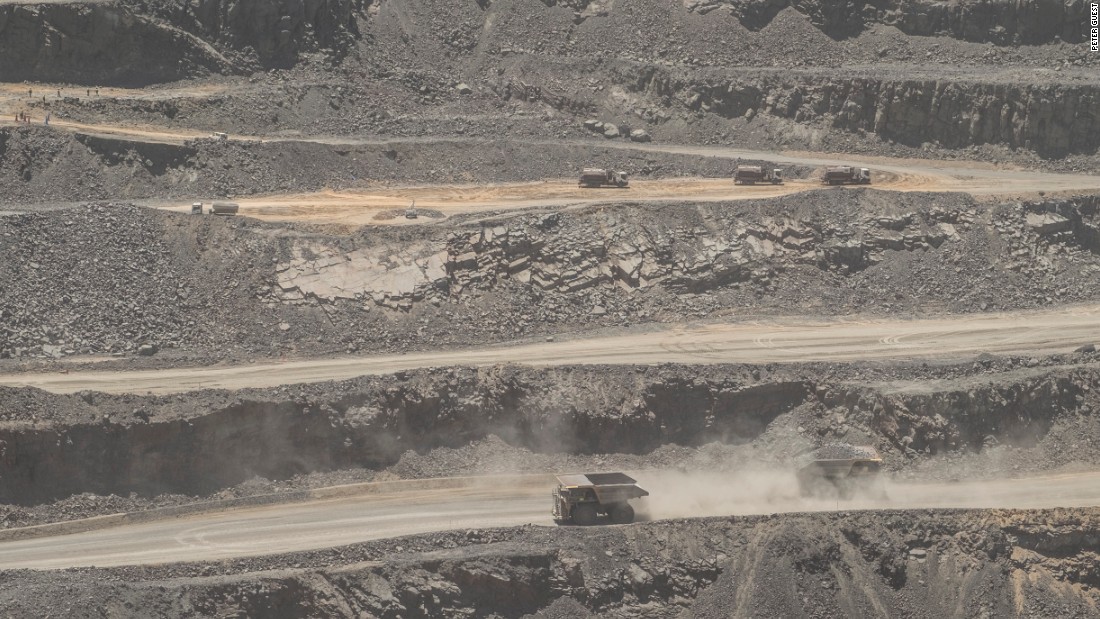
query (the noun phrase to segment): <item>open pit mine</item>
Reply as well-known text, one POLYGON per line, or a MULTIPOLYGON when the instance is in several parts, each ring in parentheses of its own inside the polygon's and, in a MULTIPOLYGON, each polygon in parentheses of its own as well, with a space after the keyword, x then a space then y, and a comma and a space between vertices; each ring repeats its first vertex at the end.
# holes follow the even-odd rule
POLYGON ((0 0, 0 617, 697 618, 1100 618, 1100 55, 1091 51, 1089 2, 649 0, 0 0))

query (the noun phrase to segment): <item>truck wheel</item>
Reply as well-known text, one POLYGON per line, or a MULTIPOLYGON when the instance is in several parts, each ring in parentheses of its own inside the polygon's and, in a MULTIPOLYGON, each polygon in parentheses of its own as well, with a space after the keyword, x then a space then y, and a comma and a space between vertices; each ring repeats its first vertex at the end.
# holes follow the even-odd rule
POLYGON ((573 520, 575 524, 582 526, 589 526, 596 523, 598 515, 596 505, 592 503, 583 503, 573 507, 573 520))
POLYGON ((634 510, 628 503, 620 503, 613 506, 610 512, 611 521, 616 524, 628 524, 633 522, 634 518, 634 510))

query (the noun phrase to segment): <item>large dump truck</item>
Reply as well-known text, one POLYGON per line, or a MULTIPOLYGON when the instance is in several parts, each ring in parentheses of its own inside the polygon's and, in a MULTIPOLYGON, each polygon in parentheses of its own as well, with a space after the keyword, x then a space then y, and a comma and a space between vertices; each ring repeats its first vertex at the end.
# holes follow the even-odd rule
POLYGON ((850 166, 834 166, 826 168, 822 178, 823 184, 833 185, 850 184, 871 184, 870 170, 867 168, 861 168, 850 166))
POLYGON ((801 494, 806 497, 850 499, 858 497, 881 499, 886 497, 884 481, 881 470, 883 460, 877 450, 869 446, 857 446, 844 443, 824 445, 803 458, 796 473, 801 494))
POLYGON ((625 172, 605 169, 587 168, 583 170, 579 180, 579 186, 588 188, 605 187, 612 187, 625 188, 628 184, 627 176, 625 172))
POLYGON ((553 490, 553 508, 552 513, 554 520, 560 524, 575 524, 585 526, 596 524, 602 517, 607 517, 614 524, 626 524, 634 521, 634 509, 628 502, 633 499, 648 496, 648 492, 637 486, 636 480, 622 473, 587 473, 556 476, 558 487, 553 490))
POLYGON ((761 166, 737 166, 734 172, 734 184, 754 184, 758 182, 769 182, 773 184, 779 184, 783 182, 782 169, 767 169, 761 166))

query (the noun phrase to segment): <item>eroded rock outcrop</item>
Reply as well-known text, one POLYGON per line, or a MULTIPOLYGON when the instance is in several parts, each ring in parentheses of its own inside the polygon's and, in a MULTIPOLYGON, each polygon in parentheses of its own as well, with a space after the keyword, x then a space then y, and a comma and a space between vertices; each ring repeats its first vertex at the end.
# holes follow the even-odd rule
POLYGON ((414 301, 455 299, 468 291, 490 289, 505 280, 546 291, 568 294, 610 285, 628 291, 662 288, 681 293, 707 291, 736 282, 766 279, 790 265, 802 264, 853 271, 881 261, 885 250, 914 251, 935 248, 960 237, 953 223, 958 221, 958 214, 939 211, 918 216, 914 212, 899 218, 872 218, 858 225, 859 237, 850 241, 851 233, 818 221, 779 216, 729 222, 722 228, 699 230, 689 227, 640 222, 623 214, 603 213, 599 226, 581 225, 555 214, 526 217, 478 229, 451 233, 445 240, 428 241, 399 248, 389 245, 345 251, 311 241, 294 242, 289 260, 279 265, 278 283, 283 301, 354 299, 370 300, 393 309, 408 309, 414 301))
POLYGON ((1100 89, 1092 85, 1053 85, 877 78, 836 79, 812 74, 793 75, 789 72, 753 72, 735 77, 721 72, 687 77, 674 71, 651 67, 639 74, 636 70, 621 69, 617 77, 629 91, 642 95, 651 104, 639 103, 640 115, 659 122, 659 110, 668 100, 687 108, 733 119, 765 114, 798 122, 825 123, 831 128, 852 132, 872 132, 882 138, 913 146, 932 142, 946 148, 962 148, 978 144, 1000 144, 1033 150, 1045 157, 1063 156, 1068 153, 1093 153, 1100 140, 1100 127, 1089 119, 1100 116, 1100 89))
POLYGON ((0 74, 1 81, 49 81, 82 84, 116 84, 137 85, 182 79, 195 74, 232 71, 231 63, 216 50, 194 35, 111 3, 54 4, 7 4, 0 7, 0 74))
POLYGON ((206 0, 196 3, 173 0, 121 0, 105 2, 74 2, 7 4, 0 8, 0 81, 50 81, 81 84, 141 85, 170 81, 211 73, 237 73, 257 68, 286 67, 294 64, 302 52, 326 49, 339 56, 345 53, 357 35, 356 10, 366 3, 354 0, 206 0))

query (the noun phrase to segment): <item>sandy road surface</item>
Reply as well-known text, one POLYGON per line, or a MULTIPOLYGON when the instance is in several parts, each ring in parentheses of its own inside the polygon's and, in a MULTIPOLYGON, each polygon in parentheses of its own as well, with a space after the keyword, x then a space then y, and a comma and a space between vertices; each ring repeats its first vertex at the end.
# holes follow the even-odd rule
MULTIPOLYGON (((541 480, 532 484, 391 492, 360 497, 272 506, 106 529, 84 533, 0 543, 0 569, 56 569, 78 566, 109 566, 211 560, 331 547, 370 540, 444 530, 532 524, 552 526, 548 484, 541 480)), ((637 474, 640 484, 650 490, 655 501, 645 507, 653 518, 756 514, 843 509, 921 508, 940 507, 1075 507, 1100 505, 1100 473, 1083 473, 1008 480, 946 484, 892 484, 888 490, 892 498, 884 501, 808 502, 797 497, 791 473, 765 475, 764 484, 738 479, 716 486, 711 479, 692 487, 690 476, 664 473, 637 474), (660 496, 668 496, 667 505, 658 502, 660 496)))
MULTIPOLYGON (((413 220, 404 218, 402 211, 414 203, 416 208, 436 211, 447 217, 459 214, 520 209, 583 206, 622 202, 673 201, 703 202, 768 198, 820 188, 820 182, 808 180, 789 181, 782 185, 734 186, 730 179, 700 178, 676 178, 656 180, 636 180, 627 188, 586 189, 578 187, 573 178, 524 183, 387 188, 376 190, 325 191, 314 193, 236 199, 242 215, 269 221, 294 221, 343 225, 354 227, 370 224, 406 225, 437 221, 423 217, 413 220)), ((877 188, 907 191, 915 184, 905 176, 880 174, 877 188)), ((190 212, 190 202, 164 205, 153 203, 149 205, 178 212, 190 212)))
MULTIPOLYGON (((299 221, 356 226, 371 224, 421 224, 432 219, 408 220, 394 214, 395 209, 404 209, 414 202, 417 207, 439 211, 445 217, 467 213, 537 208, 574 207, 627 202, 709 202, 769 198, 826 188, 835 191, 849 190, 852 186, 825 187, 815 179, 792 179, 781 185, 734 185, 729 178, 673 178, 649 180, 633 179, 627 189, 580 189, 573 179, 556 179, 530 183, 455 185, 334 191, 237 199, 243 215, 271 221, 299 221)), ((934 163, 884 159, 869 162, 820 154, 795 156, 724 148, 665 145, 597 145, 603 147, 749 159, 769 159, 776 162, 822 167, 842 161, 872 167, 873 189, 906 192, 962 192, 977 196, 1025 197, 1041 191, 1050 194, 1100 191, 1100 176, 1058 174, 989 168, 980 164, 969 165, 956 162, 934 163)), ((189 203, 149 204, 183 213, 189 211, 189 203)))
POLYGON ((172 393, 207 388, 235 389, 334 380, 426 367, 515 363, 533 365, 683 363, 747 363, 967 357, 986 352, 993 354, 1048 354, 1069 352, 1080 345, 1100 340, 1100 306, 1089 305, 1041 311, 953 316, 921 320, 863 319, 820 321, 793 318, 771 321, 685 325, 658 325, 637 333, 572 340, 496 346, 469 350, 311 360, 239 366, 115 372, 29 373, 0 375, 0 385, 36 387, 59 393, 94 390, 112 393, 172 393))

